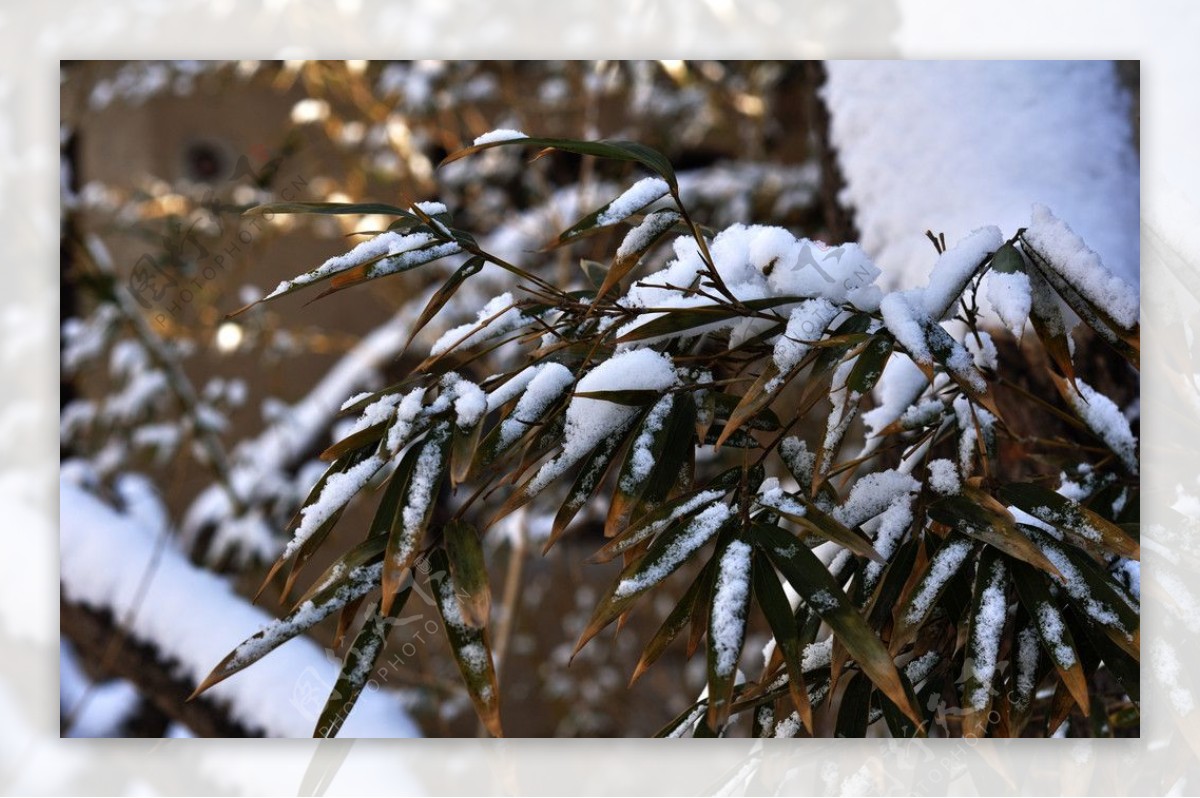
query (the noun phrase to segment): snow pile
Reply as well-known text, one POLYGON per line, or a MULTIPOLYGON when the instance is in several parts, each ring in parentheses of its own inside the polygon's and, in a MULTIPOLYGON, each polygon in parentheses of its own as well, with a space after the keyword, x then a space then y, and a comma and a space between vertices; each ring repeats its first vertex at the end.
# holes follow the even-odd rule
MULTIPOLYGON (((636 407, 603 400, 577 396, 572 399, 566 411, 566 424, 561 454, 541 467, 529 484, 528 491, 536 493, 589 453, 607 437, 618 434, 630 424, 637 413, 636 407)), ((636 390, 664 391, 676 385, 678 378, 670 357, 649 349, 636 349, 619 352, 593 369, 577 383, 576 393, 636 390)))
POLYGON ((1014 231, 1026 224, 1031 202, 1040 201, 1058 210, 1126 283, 1139 284, 1139 166, 1129 120, 1129 99, 1121 88, 1113 64, 1105 61, 978 61, 974 62, 896 61, 830 61, 823 96, 831 112, 830 132, 847 185, 841 199, 854 209, 862 245, 884 271, 881 283, 885 289, 920 285, 933 253, 924 231, 944 232, 951 241, 985 223, 1014 231))
POLYGON ((1030 279, 1025 272, 1002 272, 990 271, 986 279, 986 299, 1001 321, 1016 337, 1020 337, 1030 313, 1032 300, 1030 279))
MULTIPOLYGON (((719 232, 708 247, 718 274, 730 293, 741 301, 794 297, 799 299, 820 297, 837 304, 850 302, 861 309, 873 310, 882 296, 874 283, 880 272, 856 243, 833 248, 808 239, 799 239, 783 228, 735 224, 719 232)), ((688 308, 714 306, 713 291, 707 265, 695 240, 689 236, 681 236, 674 241, 674 258, 661 270, 642 279, 620 300, 620 304, 631 309, 688 308), (690 289, 697 284, 711 295, 706 297, 690 289)), ((729 319, 689 330, 689 335, 729 328, 741 323, 741 319, 729 319)), ((623 336, 662 315, 657 313, 644 313, 618 331, 623 336)), ((788 314, 787 305, 781 305, 777 311, 788 314)))
POLYGON ((1080 392, 1068 391, 1067 398, 1073 409, 1092 431, 1099 436, 1131 473, 1136 475, 1138 471, 1137 441, 1132 433, 1129 421, 1112 400, 1096 391, 1082 380, 1076 379, 1075 384, 1080 392))
POLYGON ((1045 263, 1084 297, 1103 311, 1122 328, 1129 329, 1139 322, 1139 297, 1135 287, 1105 267, 1099 255, 1088 247, 1072 229, 1043 205, 1034 205, 1031 223, 1024 233, 1024 238, 1035 251, 1045 259, 1045 263))
MULTIPOLYGON (((197 684, 228 652, 231 645, 254 634, 274 619, 236 594, 225 579, 192 565, 178 549, 130 517, 123 516, 68 480, 60 481, 61 548, 61 580, 65 599, 113 614, 134 640, 151 644, 188 679, 197 684), (145 595, 139 598, 139 585, 145 573, 152 573, 145 595)), ((267 658, 211 689, 209 696, 227 706, 233 720, 272 736, 309 737, 340 666, 328 658, 312 640, 301 636, 284 644, 267 658)), ((368 690, 361 696, 343 728, 347 737, 413 737, 420 733, 393 692, 368 690)))

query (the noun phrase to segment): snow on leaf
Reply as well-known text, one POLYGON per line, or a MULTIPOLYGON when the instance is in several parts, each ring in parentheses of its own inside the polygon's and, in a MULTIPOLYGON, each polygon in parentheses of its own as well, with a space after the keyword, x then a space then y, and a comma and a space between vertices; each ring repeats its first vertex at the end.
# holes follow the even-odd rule
MULTIPOLYGON (((529 495, 535 494, 589 453, 606 438, 625 430, 637 414, 635 407, 593 398, 575 396, 567 408, 562 450, 558 456, 541 467, 525 489, 529 495)), ((595 367, 578 382, 575 393, 636 390, 664 391, 676 384, 678 378, 670 357, 649 349, 633 349, 619 353, 595 367)))
POLYGON ((1099 255, 1087 247, 1081 238, 1075 234, 1067 224, 1058 218, 1044 205, 1036 204, 1033 209, 1032 223, 1024 232, 1024 238, 1045 260, 1047 264, 1085 298, 1122 328, 1131 329, 1139 322, 1139 299, 1137 290, 1115 275, 1103 263, 1099 255))

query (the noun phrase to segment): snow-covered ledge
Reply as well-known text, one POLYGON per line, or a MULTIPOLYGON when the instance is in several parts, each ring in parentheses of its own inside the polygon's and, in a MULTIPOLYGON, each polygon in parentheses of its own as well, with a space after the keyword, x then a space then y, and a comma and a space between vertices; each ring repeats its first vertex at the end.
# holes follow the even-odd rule
MULTIPOLYGON (((157 533, 136 517, 123 515, 69 479, 60 479, 61 579, 64 600, 110 613, 133 640, 154 646, 162 659, 176 668, 176 674, 194 685, 237 643, 256 632, 274 618, 239 596, 225 579, 192 565, 170 540, 160 540, 157 533), (153 573, 143 595, 139 595, 148 569, 153 573)), ((315 642, 303 636, 290 641, 256 665, 210 690, 213 701, 226 707, 232 721, 274 737, 310 737, 329 688, 336 680, 338 667, 315 642)), ((385 690, 366 690, 360 698, 341 731, 344 737, 418 737, 421 733, 396 694, 385 690)))

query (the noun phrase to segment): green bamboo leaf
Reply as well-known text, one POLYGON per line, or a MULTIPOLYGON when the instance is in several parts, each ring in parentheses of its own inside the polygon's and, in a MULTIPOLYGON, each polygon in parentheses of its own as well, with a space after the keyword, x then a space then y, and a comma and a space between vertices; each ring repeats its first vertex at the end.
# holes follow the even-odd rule
POLYGON ((608 270, 598 288, 597 297, 603 297, 629 273, 649 250, 682 220, 680 214, 671 210, 660 210, 647 215, 640 224, 631 230, 623 241, 618 250, 612 265, 608 270))
POLYGON ((1074 547, 1057 541, 1039 529, 1024 527, 1027 533, 1046 554, 1057 567, 1056 581, 1064 588, 1069 600, 1086 617, 1103 629, 1105 634, 1135 661, 1140 658, 1140 621, 1138 610, 1122 590, 1113 584, 1111 575, 1102 570, 1089 555, 1074 547))
POLYGON ((737 517, 727 504, 713 503, 686 524, 669 530, 655 538, 644 556, 628 565, 620 574, 605 598, 599 603, 575 648, 575 654, 593 637, 631 606, 640 597, 672 574, 710 540, 737 522, 737 517))
POLYGON ((638 518, 617 536, 607 543, 588 560, 592 563, 605 563, 646 540, 676 525, 685 524, 701 511, 722 499, 738 482, 742 469, 735 466, 715 477, 704 487, 679 496, 653 509, 638 518))
POLYGON ((871 682, 861 674, 856 673, 851 675, 840 702, 835 729, 836 737, 847 739, 864 739, 866 735, 870 715, 872 686, 871 682))
POLYGON ((490 615, 491 597, 485 560, 478 533, 472 525, 460 520, 453 520, 446 524, 443 531, 450 572, 458 588, 458 600, 464 621, 477 629, 486 627, 490 615))
POLYGON ((378 586, 382 565, 375 563, 353 569, 337 582, 316 593, 285 617, 271 622, 258 632, 240 644, 228 654, 196 688, 189 700, 254 663, 288 641, 298 636, 349 603, 365 595, 378 586))
POLYGON ((345 215, 384 215, 404 217, 413 220, 417 218, 411 211, 396 206, 380 203, 340 203, 318 202, 278 202, 259 205, 245 211, 243 215, 300 214, 345 215))
POLYGON ((864 396, 872 390, 880 377, 894 348, 894 340, 888 332, 882 331, 874 336, 858 355, 847 380, 849 390, 864 396))
POLYGON ((833 630, 837 639, 846 649, 869 679, 914 723, 921 725, 922 721, 910 688, 898 672, 890 654, 819 559, 787 532, 774 526, 755 524, 754 531, 759 546, 802 598, 833 630))
POLYGON ((556 514, 552 526, 552 531, 543 549, 543 555, 559 540, 577 514, 593 497, 608 472, 617 452, 625 438, 621 436, 610 436, 603 441, 588 457, 580 468, 576 478, 565 499, 556 514))
POLYGON ((628 527, 631 517, 639 517, 663 502, 678 483, 686 453, 693 449, 691 439, 695 415, 695 404, 686 396, 666 394, 646 410, 631 436, 625 460, 618 474, 616 489, 611 500, 605 527, 605 537, 613 537, 628 527))
POLYGON ((435 549, 430 556, 431 573, 435 575, 435 602, 442 619, 452 652, 479 718, 493 737, 503 737, 500 719, 499 691, 491 650, 485 630, 470 626, 461 614, 458 596, 459 588, 450 572, 447 554, 443 549, 435 549))
MULTIPOLYGON (((618 344, 640 341, 665 336, 674 336, 688 331, 744 316, 746 310, 763 311, 804 301, 804 297, 786 296, 751 300, 740 303, 740 307, 724 304, 693 306, 682 308, 646 308, 641 310, 641 314, 659 314, 649 321, 639 325, 618 339, 618 344)), ((780 316, 779 321, 787 321, 780 316)))
POLYGON ((813 732, 812 706, 809 702, 802 667, 802 650, 797 623, 785 592, 770 563, 760 551, 754 569, 754 596, 768 623, 788 676, 789 693, 794 706, 806 728, 813 732))
POLYGON ((548 150, 557 150, 582 155, 588 155, 619 161, 636 162, 662 177, 674 191, 677 187, 677 179, 670 161, 656 150, 636 142, 613 140, 587 141, 560 138, 522 137, 489 142, 471 146, 452 153, 443 160, 439 166, 447 164, 484 150, 500 146, 531 146, 543 148, 543 153, 548 150))
POLYGON ((313 738, 332 738, 336 737, 367 683, 385 647, 392 619, 402 609, 412 589, 407 587, 393 604, 393 614, 389 616, 381 613, 377 602, 372 605, 358 635, 346 653, 341 670, 331 693, 319 717, 313 734, 313 738))
POLYGON ((1004 243, 994 254, 991 261, 991 270, 1002 273, 1026 273, 1026 267, 1024 259, 1017 248, 1011 243, 1004 243))
POLYGON ((1140 560, 1140 545, 1119 526, 1080 504, 1051 490, 1032 483, 1014 483, 999 487, 997 494, 1002 502, 1015 506, 1044 522, 1061 530, 1085 545, 1099 547, 1104 550, 1134 560, 1140 560))
POLYGON ((1073 383, 1075 379, 1070 339, 1070 331, 1064 318, 1060 304, 1053 291, 1037 269, 1032 269, 1027 272, 1030 283, 1031 297, 1030 320, 1039 339, 1051 360, 1059 369, 1064 376, 1073 383))
POLYGON ((705 581, 711 579, 717 561, 714 557, 704 568, 692 583, 644 649, 639 659, 629 683, 631 687, 661 656, 678 635, 690 622, 696 609, 705 581))
POLYGON ((1140 368, 1140 325, 1135 324, 1131 329, 1125 329, 1115 322, 1104 309, 1094 304, 1077 291, 1053 268, 1048 264, 1047 258, 1022 239, 1023 248, 1029 255, 1039 274, 1080 318, 1089 327, 1136 368, 1140 368))
POLYGON ((1004 506, 980 489, 965 485, 961 494, 939 498, 928 507, 928 514, 931 519, 984 542, 1021 561, 1026 562, 1053 576, 1059 576, 1059 571, 1036 544, 1019 529, 1004 506))
POLYGON ((1042 641, 1042 645, 1059 674, 1061 680, 1084 713, 1089 713, 1089 702, 1087 680, 1074 639, 1062 610, 1062 604, 1050 594, 1043 575, 1022 563, 1013 563, 1014 579, 1019 600, 1029 615, 1042 641))
POLYGON ((373 565, 381 562, 386 542, 386 535, 372 535, 337 557, 291 606, 292 610, 343 583, 349 574, 355 572, 361 568, 373 565))
POLYGON ((420 553, 420 544, 437 502, 437 495, 447 470, 451 438, 452 421, 443 420, 434 425, 424 440, 412 446, 400 465, 407 473, 401 505, 394 519, 388 536, 383 565, 382 580, 384 613, 390 611, 392 601, 420 553), (415 451, 415 456, 409 457, 415 451))
POLYGON ((795 524, 808 533, 816 535, 844 546, 857 555, 881 563, 887 562, 875 549, 869 539, 859 530, 849 528, 822 510, 814 503, 803 497, 790 497, 790 501, 771 501, 761 496, 756 501, 781 517, 795 524))
MULTIPOLYGON (((664 185, 661 193, 654 196, 642 205, 635 208, 627 208, 630 212, 619 219, 612 218, 611 210, 618 200, 610 201, 573 224, 560 234, 557 239, 549 248, 553 248, 574 242, 590 233, 603 229, 609 228, 661 199, 668 194, 669 188, 664 185)), ((678 213, 671 211, 666 212, 674 215, 674 220, 667 226, 668 228, 681 218, 678 213)))
POLYGON ((485 263, 484 257, 474 256, 469 259, 453 273, 437 291, 431 297, 410 330, 404 349, 406 350, 416 336, 437 314, 454 295, 467 279, 481 271, 485 263))

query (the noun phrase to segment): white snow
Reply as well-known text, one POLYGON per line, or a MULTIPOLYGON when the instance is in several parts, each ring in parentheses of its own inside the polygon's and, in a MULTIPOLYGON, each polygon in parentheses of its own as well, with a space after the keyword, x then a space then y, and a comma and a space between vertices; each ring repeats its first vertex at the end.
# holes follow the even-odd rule
POLYGON ((531 317, 526 316, 515 306, 512 293, 506 292, 487 302, 478 313, 477 320, 448 330, 430 348, 431 355, 439 355, 453 348, 469 348, 475 345, 508 333, 529 322, 531 317))
POLYGON ((443 426, 434 428, 423 443, 412 472, 401 515, 402 527, 400 538, 401 543, 393 553, 393 562, 404 563, 409 559, 413 549, 420 544, 420 524, 424 520, 431 505, 436 500, 436 493, 440 485, 445 461, 442 453, 449 431, 443 426))
POLYGON ((485 133, 475 138, 473 142, 473 146, 478 146, 496 142, 517 140, 521 139, 528 138, 527 134, 515 129, 499 128, 485 133))
POLYGON ((654 466, 653 446, 655 437, 660 433, 674 404, 674 394, 666 394, 651 407, 632 445, 629 456, 630 469, 619 486, 623 491, 632 492, 648 477, 654 466))
POLYGON ((891 469, 884 471, 868 474, 856 481, 844 503, 833 511, 833 516, 848 527, 855 527, 883 512, 898 501, 903 501, 907 496, 920 490, 920 484, 910 475, 891 469))
POLYGON ((449 382, 449 389, 453 396, 457 425, 463 429, 470 428, 479 421, 487 411, 487 397, 478 384, 452 373, 443 379, 443 383, 449 382))
POLYGON ((911 290, 894 292, 885 296, 881 302, 880 307, 884 323, 888 330, 916 362, 925 365, 930 365, 934 361, 929 350, 922 320, 924 312, 916 303, 923 300, 918 291, 911 290))
MULTIPOLYGON (((853 302, 859 307, 873 307, 879 297, 872 284, 880 272, 857 245, 849 243, 832 249, 821 242, 797 238, 785 229, 767 226, 734 224, 718 233, 709 245, 710 254, 723 281, 730 292, 741 301, 780 297, 813 298, 822 297, 835 304, 853 302)), ((712 306, 712 299, 685 291, 699 278, 705 286, 709 279, 706 266, 695 240, 689 236, 679 236, 673 243, 675 257, 662 269, 638 281, 619 302, 630 309, 686 308, 712 306)), ((688 336, 734 327, 741 323, 741 319, 733 318, 686 330, 688 336)), ((660 316, 656 313, 644 313, 618 330, 622 336, 660 316)), ((786 304, 775 309, 785 318, 791 312, 786 304)))
POLYGON ((329 477, 315 501, 301 509, 301 519, 292 539, 287 544, 282 555, 286 558, 293 556, 308 539, 327 521, 350 501, 384 465, 385 461, 379 457, 373 455, 343 472, 335 473, 329 477))
POLYGON ((996 669, 1002 633, 1007 617, 1007 603, 1004 586, 1006 570, 1001 560, 994 560, 987 576, 988 582, 982 593, 979 608, 971 623, 971 646, 976 656, 969 662, 977 683, 964 699, 977 711, 986 707, 989 701, 996 669))
MULTIPOLYGON (((1139 317, 1139 296, 1135 286, 1115 274, 1105 266, 1098 254, 1087 247, 1082 238, 1076 235, 1068 225, 1057 217, 1045 205, 1034 205, 1032 220, 1023 237, 1052 269, 1062 277, 1084 297, 1101 309, 1121 327, 1128 329, 1137 324, 1139 317)), ((1133 268, 1138 268, 1135 260, 1133 268)))
POLYGON ((936 320, 942 320, 948 315, 952 315, 960 296, 988 254, 996 251, 1003 243, 1003 237, 998 227, 988 226, 975 230, 938 256, 922 294, 924 309, 927 315, 936 320))
POLYGON ((1037 623, 1043 639, 1051 651, 1055 663, 1064 668, 1069 668, 1073 666, 1076 659, 1072 648, 1064 642, 1065 623, 1058 608, 1050 603, 1042 603, 1037 608, 1037 623))
MULTIPOLYGON (((65 599, 112 613, 134 640, 151 644, 188 679, 197 684, 231 649, 274 619, 236 594, 224 578, 193 566, 174 544, 119 513, 74 484, 64 479, 60 483, 61 582, 65 599), (138 585, 147 571, 154 571, 145 594, 139 601, 138 585)), ((272 736, 310 738, 318 714, 339 669, 312 640, 302 636, 288 642, 259 663, 214 687, 208 695, 228 707, 233 719, 272 736)), ((394 693, 379 690, 365 692, 350 714, 343 731, 347 737, 411 737, 420 733, 394 693)))
POLYGON ((1017 338, 1021 337, 1030 312, 1032 300, 1030 280, 1025 272, 998 272, 994 270, 989 272, 985 280, 986 286, 985 297, 1000 320, 1017 338))
POLYGON ((884 271, 883 288, 920 286, 935 252, 923 232, 944 232, 951 241, 986 223, 1013 232, 1027 223, 1030 203, 1038 200, 1056 208, 1126 282, 1137 285, 1139 272, 1139 159, 1133 146, 1128 97, 1120 85, 1113 63, 1102 61, 829 61, 823 96, 831 112, 830 134, 847 184, 841 199, 853 208, 862 245, 884 271))
MULTIPOLYGON (((637 414, 635 407, 598 399, 575 396, 568 405, 562 450, 556 458, 543 465, 530 483, 528 491, 536 493, 589 453, 608 436, 617 434, 625 429, 637 414)), ((664 391, 674 386, 678 378, 670 357, 649 349, 634 349, 620 352, 595 367, 578 382, 575 393, 634 390, 664 391)))
POLYGON ((617 198, 607 205, 603 212, 598 216, 596 222, 598 226, 606 226, 616 224, 666 195, 670 188, 664 179, 657 177, 647 177, 638 181, 617 198))
POLYGON ((929 486, 936 492, 944 495, 957 494, 961 489, 961 481, 955 463, 942 457, 929 462, 928 466, 929 472, 929 486))
MULTIPOLYGON (((792 310, 785 330, 775 343, 773 350, 773 361, 781 376, 789 374, 804 358, 813 343, 820 339, 828 326, 841 311, 825 298, 815 298, 802 303, 792 310)), ((778 378, 766 387, 768 392, 773 391, 782 379, 778 378)))
POLYGON ((910 625, 919 623, 932 608, 933 603, 942 590, 963 564, 972 548, 972 544, 968 541, 961 539, 946 542, 935 554, 917 592, 913 594, 909 610, 903 620, 910 625))
POLYGON ((678 213, 671 211, 663 211, 648 215, 641 223, 628 231, 618 248, 615 257, 617 261, 625 260, 636 253, 644 251, 654 239, 683 218, 678 213))
POLYGON ((1036 678, 1040 655, 1040 648, 1038 640, 1038 634, 1032 626, 1023 629, 1018 636, 1018 648, 1016 662, 1016 692, 1013 703, 1017 709, 1022 710, 1027 707, 1033 696, 1036 686, 1036 678))
POLYGON ((617 598, 635 595, 651 587, 664 579, 716 534, 719 529, 732 515, 729 506, 723 503, 716 503, 697 514, 684 529, 665 549, 661 558, 651 566, 634 575, 619 582, 614 594, 617 598))
POLYGON ((731 674, 738 660, 745 634, 747 599, 750 591, 751 547, 743 541, 735 540, 728 545, 719 562, 711 611, 710 643, 715 649, 715 672, 723 677, 731 674))
POLYGON ((1076 413, 1092 431, 1100 437, 1130 472, 1136 475, 1139 470, 1137 450, 1137 439, 1133 436, 1129 421, 1111 399, 1096 391, 1082 379, 1076 379, 1075 383, 1080 393, 1068 390, 1067 399, 1076 413))
POLYGON ((574 382, 574 375, 565 365, 553 362, 536 365, 534 374, 528 383, 512 413, 502 422, 500 430, 500 446, 507 446, 524 434, 530 426, 537 423, 548 409, 574 382))
POLYGON ((882 430, 901 417, 919 398, 929 384, 924 374, 912 360, 899 354, 894 354, 888 361, 873 391, 876 404, 875 408, 863 414, 863 422, 868 432, 868 437, 877 437, 882 430))

